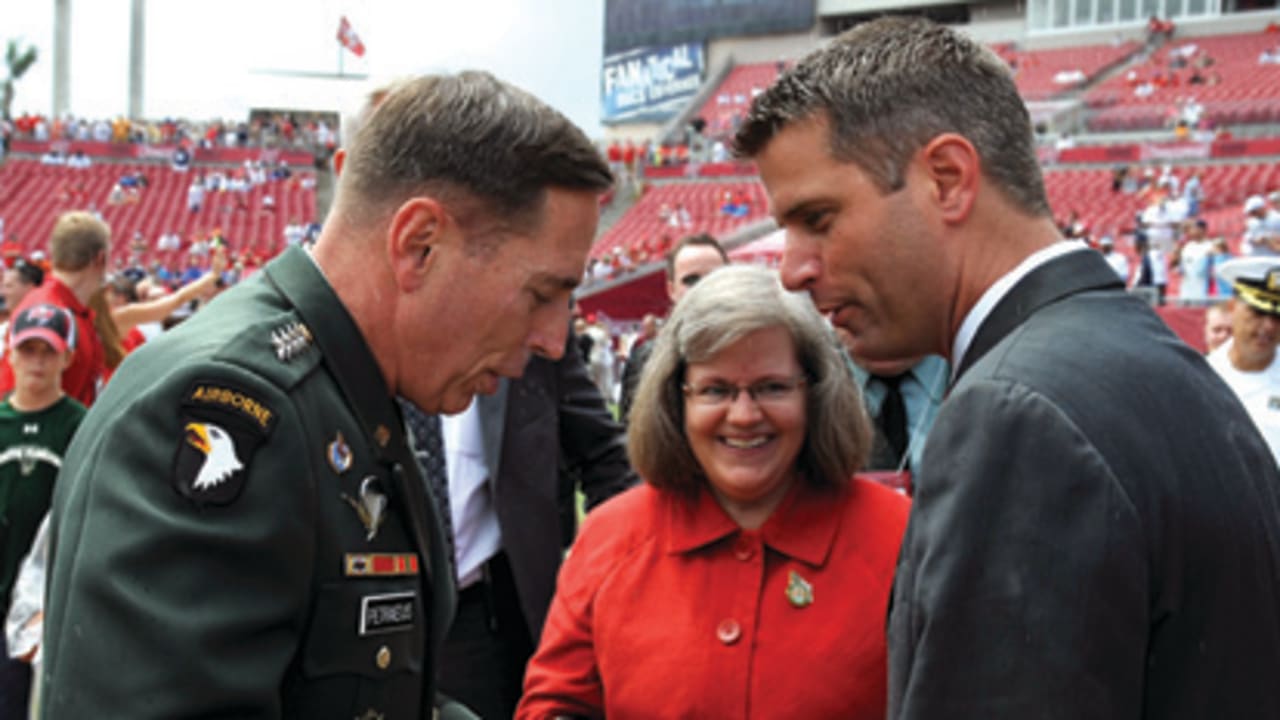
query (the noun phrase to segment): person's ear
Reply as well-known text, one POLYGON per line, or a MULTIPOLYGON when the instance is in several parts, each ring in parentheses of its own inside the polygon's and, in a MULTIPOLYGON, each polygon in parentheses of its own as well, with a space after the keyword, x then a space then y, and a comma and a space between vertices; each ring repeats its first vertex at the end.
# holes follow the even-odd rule
POLYGON ((953 133, 943 133, 933 138, 918 152, 917 157, 928 181, 931 201, 945 223, 963 222, 972 211, 981 177, 981 159, 971 142, 963 136, 953 133))
POLYGON ((335 151, 332 160, 334 176, 341 176, 345 162, 346 152, 344 148, 340 148, 335 151))
POLYGON ((441 203, 433 198, 419 196, 406 201, 395 212, 389 224, 387 235, 387 250, 397 285, 404 290, 413 290, 420 286, 427 272, 434 263, 438 250, 445 241, 448 229, 452 224, 452 219, 441 203))

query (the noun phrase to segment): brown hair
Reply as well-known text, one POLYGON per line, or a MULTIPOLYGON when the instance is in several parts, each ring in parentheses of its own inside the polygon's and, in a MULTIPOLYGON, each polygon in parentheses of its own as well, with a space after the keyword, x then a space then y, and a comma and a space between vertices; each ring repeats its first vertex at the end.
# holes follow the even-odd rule
POLYGON ((614 182, 606 162, 583 132, 561 114, 531 95, 486 73, 473 71, 450 75, 425 76, 398 83, 380 100, 371 95, 369 102, 376 105, 353 135, 339 186, 340 194, 351 193, 359 205, 396 206, 412 195, 429 192, 441 198, 465 225, 472 214, 502 218, 510 223, 537 222, 548 187, 603 192, 614 182))
POLYGON ((107 298, 108 286, 104 285, 93 293, 90 297, 88 305, 94 314, 94 328, 101 341, 104 352, 105 366, 111 370, 115 370, 123 360, 126 354, 119 329, 112 316, 110 305, 107 298))
POLYGON ((111 230, 107 224, 90 213, 81 211, 63 213, 55 222, 50 241, 50 258, 53 269, 74 272, 83 270, 93 263, 98 256, 109 249, 111 230))
POLYGON ((870 423, 856 385, 827 324, 806 295, 785 291, 773 271, 755 265, 733 265, 714 271, 685 295, 659 334, 636 391, 628 428, 628 445, 632 466, 655 487, 691 492, 705 481, 705 474, 696 461, 684 431, 684 379, 688 364, 707 361, 752 331, 782 326, 789 331, 806 378, 806 438, 796 462, 805 481, 819 487, 833 485, 849 479, 868 457, 871 439, 870 423))
POLYGON ((884 194, 901 188, 905 183, 905 169, 915 152, 941 133, 956 133, 971 141, 981 159, 983 174, 1015 205, 1033 216, 1051 215, 1036 154, 1029 114, 1017 91, 1006 63, 984 46, 955 31, 921 18, 885 17, 856 26, 802 60, 755 99, 734 140, 735 152, 744 157, 758 156, 778 132, 796 121, 825 116, 830 123, 832 157, 855 165, 868 174, 884 194))
POLYGON ((720 255, 726 265, 731 261, 722 245, 712 236, 706 233, 702 233, 684 237, 668 252, 665 259, 666 272, 669 280, 675 280, 675 261, 678 254, 687 247, 705 246, 714 248, 720 255))

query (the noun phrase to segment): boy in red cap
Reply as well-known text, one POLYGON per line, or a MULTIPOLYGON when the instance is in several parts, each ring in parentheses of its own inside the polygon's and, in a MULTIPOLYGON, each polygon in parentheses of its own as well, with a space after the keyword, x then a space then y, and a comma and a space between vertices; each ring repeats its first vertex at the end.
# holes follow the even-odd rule
MULTIPOLYGON (((37 304, 24 308, 12 321, 9 360, 14 376, 14 391, 0 402, 0 603, 6 613, 9 607, 12 588, 22 561, 31 546, 34 535, 50 505, 54 483, 62 457, 86 411, 83 405, 63 392, 61 381, 63 371, 72 364, 76 322, 68 310, 49 304, 37 304)), ((25 718, 31 681, 30 651, 24 652, 22 659, 10 659, 6 640, 0 639, 5 651, 0 657, 0 718, 25 718)))

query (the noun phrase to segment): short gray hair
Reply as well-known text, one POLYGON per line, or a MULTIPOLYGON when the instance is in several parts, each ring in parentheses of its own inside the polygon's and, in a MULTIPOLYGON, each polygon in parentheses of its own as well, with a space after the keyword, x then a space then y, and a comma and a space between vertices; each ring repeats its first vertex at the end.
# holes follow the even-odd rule
POLYGON ((826 117, 830 122, 832 156, 855 164, 870 176, 884 194, 901 188, 905 182, 905 170, 914 152, 942 133, 956 133, 971 141, 982 161, 984 174, 1012 203, 1033 216, 1051 215, 1038 162, 1030 119, 1005 62, 984 46, 953 30, 920 18, 886 17, 859 25, 803 59, 756 99, 735 138, 735 151, 743 157, 755 157, 787 124, 811 118, 826 117))
POLYGON ((684 295, 660 333, 637 388, 628 429, 629 452, 633 467, 655 487, 693 492, 706 478, 694 456, 684 430, 684 381, 688 364, 708 361, 738 340, 754 331, 776 327, 785 327, 794 342, 798 360, 806 378, 806 437, 797 462, 805 481, 817 486, 835 485, 849 479, 867 458, 871 440, 870 423, 854 380, 837 347, 833 333, 806 295, 784 290, 775 272, 756 265, 734 265, 716 269, 684 295))
POLYGON ((466 209, 457 204, 479 203, 479 213, 517 223, 538 217, 548 188, 602 192, 612 187, 613 179, 606 162, 585 134, 564 116, 535 97, 484 72, 470 71, 452 75, 429 75, 395 83, 382 97, 377 90, 368 101, 375 108, 362 119, 350 142, 346 164, 340 180, 340 193, 353 193, 362 204, 395 205, 426 191, 453 203, 452 211, 466 216, 466 209))

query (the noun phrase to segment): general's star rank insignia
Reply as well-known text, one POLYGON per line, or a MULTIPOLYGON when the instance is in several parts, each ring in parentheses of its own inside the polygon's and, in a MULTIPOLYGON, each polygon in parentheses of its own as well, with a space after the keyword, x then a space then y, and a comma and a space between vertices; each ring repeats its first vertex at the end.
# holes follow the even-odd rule
POLYGON ((251 393, 235 385, 222 381, 196 381, 183 396, 179 425, 180 437, 174 461, 173 482, 176 491, 199 505, 228 505, 238 497, 244 485, 250 460, 254 451, 270 433, 276 421, 276 413, 251 393))
POLYGON ((275 354, 280 361, 287 363, 299 356, 312 344, 314 338, 306 325, 295 321, 275 329, 271 335, 271 340, 275 354))

